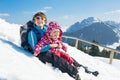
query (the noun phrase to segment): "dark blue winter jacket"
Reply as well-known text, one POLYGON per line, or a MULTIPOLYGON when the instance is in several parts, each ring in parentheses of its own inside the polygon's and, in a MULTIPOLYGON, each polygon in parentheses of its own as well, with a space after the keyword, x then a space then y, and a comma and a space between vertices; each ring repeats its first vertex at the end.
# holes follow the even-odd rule
MULTIPOLYGON (((29 31, 28 36, 28 42, 30 45, 32 49, 33 51, 35 47, 39 40, 37 39, 41 39, 41 37, 45 34, 48 27, 47 24, 46 26, 45 24, 43 29, 39 28, 41 27, 34 24, 32 26, 38 30, 40 32, 39 37, 39 38, 37 38, 38 36, 37 35, 33 30, 29 31)), ((41 53, 44 52, 48 51, 50 48, 50 44, 46 45, 46 46, 42 48, 41 53)))

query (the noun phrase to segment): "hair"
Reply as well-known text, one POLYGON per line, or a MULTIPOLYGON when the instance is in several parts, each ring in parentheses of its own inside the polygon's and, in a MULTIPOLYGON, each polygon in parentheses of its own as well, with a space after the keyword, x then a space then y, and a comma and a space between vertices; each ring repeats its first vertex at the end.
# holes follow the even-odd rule
POLYGON ((51 31, 50 36, 51 36, 55 33, 60 33, 59 29, 55 29, 51 31))
POLYGON ((47 16, 42 12, 37 12, 33 17, 32 21, 34 22, 35 18, 38 16, 43 17, 41 18, 45 18, 45 23, 47 23, 47 16))

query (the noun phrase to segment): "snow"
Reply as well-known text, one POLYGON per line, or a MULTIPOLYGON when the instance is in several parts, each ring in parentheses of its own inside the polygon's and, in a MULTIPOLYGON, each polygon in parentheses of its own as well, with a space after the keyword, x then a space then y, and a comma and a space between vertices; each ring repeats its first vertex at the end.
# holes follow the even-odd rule
MULTIPOLYGON (((0 53, 0 80, 74 80, 74 79, 70 77, 67 73, 63 73, 59 70, 52 67, 51 64, 47 63, 48 64, 44 64, 31 54, 30 53, 23 50, 20 46, 20 40, 19 31, 20 25, 16 24, 13 24, 9 23, 2 19, 0 19, 0 53)), ((79 50, 78 50, 74 47, 72 47, 66 44, 68 48, 68 53, 80 63, 85 66, 89 66, 87 67, 91 70, 95 70, 99 71, 100 74, 96 77, 91 74, 89 74, 85 73, 83 68, 81 68, 79 69, 79 73, 81 77, 82 80, 119 80, 120 78, 120 60, 115 59, 113 60, 113 64, 109 64, 109 58, 95 57, 90 56, 79 50)))

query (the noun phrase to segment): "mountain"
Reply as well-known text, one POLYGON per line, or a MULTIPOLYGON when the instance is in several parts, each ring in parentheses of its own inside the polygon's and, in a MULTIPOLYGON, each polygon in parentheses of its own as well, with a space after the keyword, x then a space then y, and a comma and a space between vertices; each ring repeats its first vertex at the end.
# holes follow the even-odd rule
MULTIPOLYGON (((88 18, 82 21, 81 23, 85 22, 84 23, 85 25, 83 25, 84 26, 80 29, 74 30, 75 31, 73 32, 68 31, 67 33, 67 30, 64 34, 64 35, 71 36, 84 39, 91 41, 95 40, 99 42, 100 44, 105 45, 110 45, 114 43, 119 41, 119 37, 117 31, 118 33, 118 26, 117 28, 113 26, 113 25, 106 22, 105 24, 103 21, 102 21, 98 19, 96 20, 92 17, 90 18, 88 18), (90 24, 87 24, 87 27, 86 24, 85 23, 86 21, 90 24)), ((71 28, 75 29, 75 27, 79 27, 75 25, 73 26, 70 27, 71 31, 73 29, 71 28)))
MULTIPOLYGON (((30 53, 24 50, 20 47, 20 42, 19 44, 20 39, 19 30, 19 25, 15 24, 11 24, 5 21, 3 21, 0 25, 1 29, 0 30, 0 67, 0 80, 75 80, 69 76, 65 73, 63 73, 59 70, 52 67, 51 64, 43 64, 40 60, 35 57, 30 53), (7 31, 9 32, 6 32, 7 31)), ((93 57, 79 50, 74 47, 72 47, 66 44, 67 48, 68 46, 68 51, 69 55, 73 57, 75 59, 81 64, 88 67, 90 71, 91 70, 95 70, 99 71, 100 74, 96 77, 91 74, 89 74, 85 73, 83 68, 80 68, 79 71, 80 76, 82 80, 119 80, 120 78, 120 60, 115 59, 113 60, 113 64, 108 64, 109 59, 107 58, 93 57)))
POLYGON ((69 27, 66 31, 68 33, 74 33, 74 32, 79 30, 87 26, 92 24, 93 23, 100 22, 98 18, 90 17, 88 17, 88 18, 81 21, 82 22, 77 22, 69 27))

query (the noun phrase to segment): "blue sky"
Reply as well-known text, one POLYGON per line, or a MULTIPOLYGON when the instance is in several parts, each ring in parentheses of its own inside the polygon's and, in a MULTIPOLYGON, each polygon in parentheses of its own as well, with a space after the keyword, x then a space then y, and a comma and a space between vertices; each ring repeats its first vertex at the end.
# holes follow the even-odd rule
POLYGON ((103 20, 115 20, 119 22, 120 22, 120 0, 0 0, 0 18, 2 18, 11 23, 22 24, 23 24, 32 19, 33 15, 34 14, 39 11, 43 11, 47 16, 49 21, 55 20, 60 23, 59 24, 64 26, 68 26, 74 23, 75 22, 79 21, 79 22, 84 19, 91 16, 102 19, 103 20))

